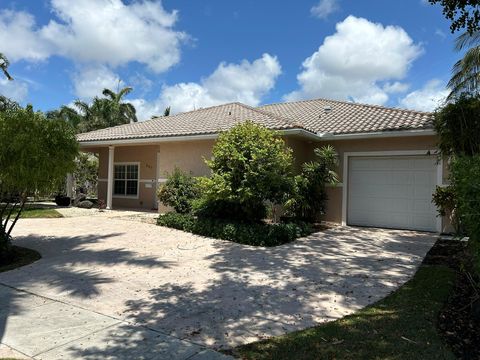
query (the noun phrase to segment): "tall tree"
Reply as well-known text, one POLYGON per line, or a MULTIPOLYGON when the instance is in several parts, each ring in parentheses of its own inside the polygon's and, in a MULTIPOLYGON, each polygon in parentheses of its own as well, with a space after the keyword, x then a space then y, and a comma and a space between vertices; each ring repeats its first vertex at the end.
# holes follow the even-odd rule
POLYGON ((108 100, 106 106, 109 110, 109 126, 119 125, 118 123, 122 124, 126 123, 137 122, 136 111, 135 107, 130 103, 123 102, 123 98, 130 93, 133 89, 130 87, 125 87, 117 93, 109 89, 104 89, 102 93, 108 100))
POLYGON ((11 76, 8 71, 8 68, 10 64, 6 56, 2 53, 0 53, 0 68, 8 80, 13 81, 11 80, 15 80, 11 76))
POLYGON ((443 13, 446 18, 452 22, 450 28, 453 33, 466 28, 468 33, 471 34, 480 30, 479 22, 480 20, 480 0, 428 0, 432 4, 440 4, 443 8, 443 13))
POLYGON ((480 75, 480 30, 479 30, 471 34, 467 32, 459 36, 456 40, 456 47, 457 51, 468 49, 464 55, 464 57, 455 63, 452 72, 452 77, 447 85, 451 90, 449 97, 450 100, 458 97, 464 94, 471 94, 475 95, 479 93, 480 75))

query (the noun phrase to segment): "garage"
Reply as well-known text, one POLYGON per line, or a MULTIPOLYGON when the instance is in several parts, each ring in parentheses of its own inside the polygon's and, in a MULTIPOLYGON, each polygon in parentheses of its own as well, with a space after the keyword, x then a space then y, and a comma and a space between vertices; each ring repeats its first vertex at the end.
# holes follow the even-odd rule
POLYGON ((436 209, 431 200, 437 184, 437 158, 433 156, 349 156, 348 161, 348 177, 347 224, 351 225, 429 231, 437 231, 437 216, 436 209))

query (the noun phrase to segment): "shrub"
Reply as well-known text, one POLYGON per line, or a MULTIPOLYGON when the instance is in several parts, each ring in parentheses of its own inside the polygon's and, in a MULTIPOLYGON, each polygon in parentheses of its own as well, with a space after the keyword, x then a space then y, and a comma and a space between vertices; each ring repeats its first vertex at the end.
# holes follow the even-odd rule
POLYGON ((169 174, 166 183, 160 187, 157 193, 158 198, 164 205, 173 207, 176 212, 182 214, 191 212, 192 206, 192 201, 198 197, 198 188, 196 179, 190 174, 183 172, 178 168, 175 168, 173 172, 169 174))
POLYGON ((212 171, 212 176, 202 180, 202 195, 204 202, 202 206, 208 208, 208 212, 213 212, 212 217, 225 216, 222 212, 225 204, 234 207, 238 218, 251 221, 259 221, 266 212, 265 202, 280 203, 285 194, 290 191, 292 183, 291 179, 292 159, 291 149, 287 148, 283 140, 274 132, 262 126, 250 122, 246 122, 235 126, 230 130, 221 134, 213 148, 212 159, 206 162, 212 171))
POLYGON ((451 170, 451 176, 452 184, 455 188, 457 199, 457 204, 461 222, 470 238, 469 246, 471 247, 476 263, 477 270, 480 274, 480 180, 480 154, 472 157, 462 157, 456 158, 452 161, 451 170))
POLYGON ((237 242, 242 244, 256 246, 275 246, 290 242, 299 237, 308 235, 312 232, 312 228, 306 223, 271 224, 259 223, 250 223, 221 219, 196 217, 190 214, 181 214, 170 212, 159 217, 157 223, 159 225, 177 229, 193 233, 198 235, 237 242))
POLYGON ((474 96, 462 95, 456 102, 448 104, 435 113, 435 117, 434 121, 435 129, 439 136, 439 147, 443 156, 447 157, 453 155, 465 155, 469 156, 480 153, 480 95, 474 96))
POLYGON ((300 175, 296 176, 292 193, 285 202, 286 215, 309 221, 315 221, 326 212, 326 203, 328 199, 326 191, 326 184, 336 184, 338 181, 338 177, 335 171, 338 166, 338 155, 332 146, 328 145, 321 148, 316 148, 314 151, 318 160, 304 164, 300 175))

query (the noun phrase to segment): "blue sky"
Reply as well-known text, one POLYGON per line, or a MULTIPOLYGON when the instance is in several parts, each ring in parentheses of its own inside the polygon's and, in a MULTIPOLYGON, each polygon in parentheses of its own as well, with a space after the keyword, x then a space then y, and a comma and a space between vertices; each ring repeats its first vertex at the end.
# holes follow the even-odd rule
POLYGON ((423 0, 299 0, 295 1, 245 0, 241 1, 207 0, 122 1, 118 0, 0 0, 0 51, 9 56, 14 83, 0 78, 0 93, 43 110, 53 109, 79 98, 88 101, 105 87, 132 86, 135 90, 127 97, 137 108, 141 120, 160 113, 168 105, 176 112, 233 101, 238 101, 252 105, 321 97, 422 110, 433 110, 446 94, 445 85, 449 79, 451 66, 461 56, 453 50, 454 35, 450 34, 449 24, 443 17, 440 7, 429 5, 423 0))

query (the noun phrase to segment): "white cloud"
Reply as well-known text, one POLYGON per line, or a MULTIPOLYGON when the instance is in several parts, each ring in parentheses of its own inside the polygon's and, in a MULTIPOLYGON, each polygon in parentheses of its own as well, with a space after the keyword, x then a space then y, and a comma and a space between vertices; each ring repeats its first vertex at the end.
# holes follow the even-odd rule
POLYGON ((399 105, 405 108, 422 111, 432 111, 443 104, 449 94, 449 90, 445 88, 443 82, 437 79, 433 79, 426 83, 424 87, 409 93, 404 98, 400 100, 399 105))
POLYGON ((14 101, 21 102, 25 100, 28 94, 28 85, 25 81, 19 80, 10 81, 3 77, 3 73, 0 79, 0 94, 14 101))
POLYGON ((148 119, 153 115, 161 115, 167 106, 171 106, 173 113, 188 111, 195 109, 236 101, 255 106, 259 105, 265 95, 274 87, 276 78, 281 74, 281 67, 276 57, 264 53, 262 57, 251 62, 244 60, 238 64, 221 63, 213 73, 198 83, 192 82, 163 86, 159 96, 154 102, 149 102, 143 99, 135 99, 131 101, 137 109, 139 119, 148 119))
POLYGON ((9 10, 0 10, 0 43, 2 47, 1 51, 8 57, 11 62, 23 59, 31 61, 40 61, 49 57, 52 50, 48 44, 41 40, 38 33, 35 29, 35 20, 31 14, 24 12, 16 12, 9 10))
POLYGON ((406 92, 409 88, 411 86, 408 84, 397 81, 392 83, 388 82, 383 86, 383 90, 387 93, 389 94, 400 93, 406 92))
POLYGON ((101 96, 103 89, 108 88, 114 90, 125 86, 124 82, 120 80, 119 76, 105 66, 99 66, 95 67, 82 68, 73 75, 74 94, 83 100, 90 100, 95 96, 101 96))
POLYGON ((136 2, 126 5, 120 0, 51 0, 52 11, 58 17, 42 27, 37 27, 34 19, 30 14, 5 10, 0 12, 0 40, 3 52, 14 61, 19 59, 34 60, 41 60, 53 55, 61 55, 78 62, 93 62, 115 66, 135 61, 145 64, 158 73, 166 70, 180 61, 180 44, 188 38, 185 33, 173 30, 178 18, 177 11, 167 12, 160 2, 146 1, 136 2))
POLYGON ((295 100, 318 97, 325 97, 337 99, 348 99, 360 102, 379 104, 387 103, 389 90, 382 87, 391 80, 400 80, 405 77, 413 61, 421 54, 422 50, 420 46, 416 44, 402 28, 394 26, 385 26, 352 16, 350 16, 336 25, 336 34, 326 37, 319 49, 303 62, 303 71, 296 77, 301 88, 285 96, 286 100, 295 100))
POLYGON ((310 11, 312 15, 321 19, 326 19, 329 15, 338 10, 339 10, 338 0, 320 0, 318 4, 312 7, 310 11))

